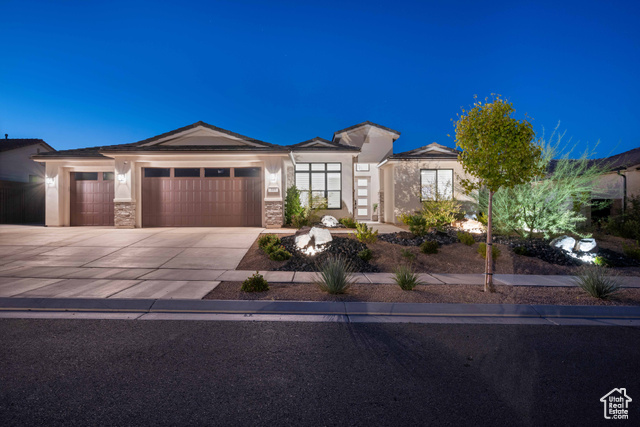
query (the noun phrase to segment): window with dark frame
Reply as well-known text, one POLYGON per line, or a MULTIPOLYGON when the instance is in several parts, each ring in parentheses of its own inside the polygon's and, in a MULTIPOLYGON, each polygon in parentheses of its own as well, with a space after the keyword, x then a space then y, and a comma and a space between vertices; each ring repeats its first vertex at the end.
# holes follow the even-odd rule
POLYGON ((113 181, 114 179, 114 172, 103 172, 103 181, 113 181))
POLYGON ((230 168, 205 168, 204 175, 204 176, 208 178, 211 177, 230 177, 230 168))
POLYGON ((75 172, 75 180, 78 181, 97 181, 98 179, 98 172, 75 172))
POLYGON ((258 177, 260 176, 261 168, 257 167, 249 167, 245 168, 234 168, 234 176, 237 177, 258 177))
POLYGON ((453 169, 421 169, 421 201, 435 201, 443 199, 451 199, 454 197, 453 184, 453 169))
POLYGON ((309 193, 313 197, 321 197, 327 200, 327 209, 341 209, 342 197, 341 163, 298 163, 295 167, 295 178, 296 186, 300 192, 300 198, 303 205, 306 205, 309 199, 309 193))
POLYGON ((170 168, 145 168, 144 171, 144 177, 147 178, 153 178, 170 177, 170 168))
POLYGON ((183 177, 200 177, 200 168, 174 168, 174 177, 178 178, 183 177))

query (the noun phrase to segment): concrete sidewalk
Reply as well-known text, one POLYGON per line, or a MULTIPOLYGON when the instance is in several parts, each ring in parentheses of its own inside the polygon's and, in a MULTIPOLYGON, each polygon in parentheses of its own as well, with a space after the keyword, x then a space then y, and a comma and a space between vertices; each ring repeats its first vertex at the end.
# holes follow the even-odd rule
POLYGON ((149 299, 52 299, 30 298, 0 298, 0 318, 54 318, 148 320, 218 320, 342 322, 347 323, 452 323, 497 324, 566 325, 640 326, 640 306, 570 306, 491 304, 424 304, 402 303, 327 302, 265 301, 173 300, 149 299))
MULTIPOLYGON (((14 267, 0 267, 0 297, 77 298, 101 298, 120 299, 125 298, 178 299, 201 299, 223 281, 243 281, 256 271, 229 270, 179 269, 147 269, 68 267, 16 266, 14 267)), ((575 287, 574 276, 506 275, 494 275, 494 281, 497 286, 524 286, 575 287)), ((436 274, 420 273, 420 280, 427 285, 482 285, 484 281, 484 274, 436 274)), ((314 283, 316 272, 259 271, 268 282, 275 283, 314 283)), ((354 278, 357 283, 376 285, 394 283, 392 273, 355 273, 354 278)), ((640 277, 620 277, 620 284, 626 288, 640 288, 640 277)))

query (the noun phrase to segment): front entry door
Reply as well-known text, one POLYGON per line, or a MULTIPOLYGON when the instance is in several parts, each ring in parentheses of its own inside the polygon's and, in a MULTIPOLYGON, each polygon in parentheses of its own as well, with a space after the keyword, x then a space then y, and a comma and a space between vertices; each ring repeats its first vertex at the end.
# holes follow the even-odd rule
POLYGON ((358 220, 371 220, 372 216, 371 207, 371 177, 356 177, 355 180, 356 187, 355 192, 355 199, 356 203, 355 210, 355 218, 358 220))

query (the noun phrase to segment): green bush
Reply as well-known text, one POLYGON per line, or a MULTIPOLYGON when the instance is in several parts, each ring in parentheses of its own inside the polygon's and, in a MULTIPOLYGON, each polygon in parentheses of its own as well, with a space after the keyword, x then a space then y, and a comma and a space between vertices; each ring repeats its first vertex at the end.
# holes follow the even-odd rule
MULTIPOLYGON (((526 256, 530 256, 529 250, 524 246, 516 246, 518 247, 514 247, 513 252, 517 254, 517 255, 526 256)), ((485 252, 486 250, 486 243, 485 245, 485 252)))
POLYGON ((624 214, 607 218, 602 225, 605 231, 610 234, 631 239, 640 240, 640 196, 633 196, 628 198, 627 207, 624 214))
POLYGON ((438 251, 438 242, 436 241, 431 241, 427 240, 420 245, 421 252, 425 254, 436 254, 438 251))
POLYGON ((399 265, 394 271, 393 279, 398 286, 403 290, 412 290, 418 285, 422 284, 420 281, 417 273, 415 273, 411 267, 406 265, 399 265))
POLYGON ((356 228, 356 222, 353 218, 349 217, 345 217, 338 220, 344 226, 347 228, 356 228))
POLYGON ((427 222, 425 218, 420 214, 415 214, 406 218, 407 224, 409 227, 410 232, 417 236, 424 236, 428 231, 427 222))
POLYGON ((246 292, 264 292, 269 290, 268 282, 264 278, 264 277, 257 272, 255 274, 246 279, 243 283, 241 287, 241 291, 246 292))
POLYGON ((405 248, 401 250, 401 255, 408 260, 411 261, 415 260, 416 256, 416 254, 411 251, 410 250, 405 248))
POLYGON ((260 249, 264 251, 266 247, 271 246, 275 244, 280 244, 280 240, 279 237, 274 234, 264 234, 258 238, 258 244, 260 249))
POLYGON ((365 243, 374 243, 377 241, 378 231, 373 231, 373 229, 368 227, 366 223, 356 223, 356 229, 355 236, 358 241, 365 243))
MULTIPOLYGON (((480 243, 478 248, 477 251, 482 257, 486 259, 486 243, 480 243)), ((500 249, 495 246, 493 243, 492 248, 492 258, 493 260, 497 260, 501 253, 500 249)))
POLYGON ((602 267, 596 266, 587 267, 581 268, 575 280, 576 285, 585 291, 590 295, 595 298, 606 300, 610 298, 620 290, 620 286, 616 278, 610 277, 608 271, 602 267))
POLYGON ((426 201, 422 202, 422 209, 421 213, 425 220, 428 228, 433 227, 439 228, 450 224, 457 219, 457 217, 462 213, 461 205, 457 200, 453 199, 442 198, 434 201, 426 201))
POLYGON ((372 259, 373 253, 372 255, 372 251, 368 248, 366 248, 364 249, 358 253, 358 257, 367 262, 372 259))
POLYGON ((640 260, 640 244, 637 240, 635 244, 636 245, 628 245, 625 243, 622 244, 624 254, 628 257, 633 259, 640 260))
POLYGON ((325 198, 317 196, 312 197, 309 194, 307 202, 300 213, 293 214, 291 218, 291 225, 295 228, 301 228, 305 226, 310 226, 316 223, 320 220, 319 212, 322 210, 327 208, 327 201, 325 198))
POLYGON ((603 256, 596 256, 594 259, 594 263, 596 266, 605 267, 609 267, 612 265, 611 264, 607 258, 603 256))
POLYGON ((332 294, 344 294, 346 292, 353 282, 352 275, 352 268, 349 262, 340 257, 336 256, 330 255, 325 260, 319 267, 319 271, 316 277, 316 284, 321 290, 332 294))
POLYGON ((475 242, 475 240, 473 236, 469 233, 465 232, 458 232, 457 235, 458 240, 462 243, 468 246, 472 246, 475 242))
POLYGON ((293 218, 302 214, 304 210, 300 198, 300 192, 295 185, 287 189, 285 200, 285 224, 289 225, 293 224, 293 218))
POLYGON ((275 246, 271 246, 272 250, 269 255, 269 258, 274 261, 283 261, 288 260, 292 256, 290 252, 287 251, 282 245, 278 246, 273 245, 275 246))

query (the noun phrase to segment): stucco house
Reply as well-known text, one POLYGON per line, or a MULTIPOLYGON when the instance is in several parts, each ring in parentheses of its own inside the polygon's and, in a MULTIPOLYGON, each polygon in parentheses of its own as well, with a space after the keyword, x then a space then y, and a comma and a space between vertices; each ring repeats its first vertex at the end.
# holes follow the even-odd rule
POLYGON ((598 179, 595 192, 597 199, 609 201, 610 205, 602 212, 592 212, 592 217, 604 217, 623 213, 628 203, 629 197, 640 197, 640 147, 638 147, 620 154, 593 161, 606 164, 610 172, 603 175, 598 179))
POLYGON ((359 220, 376 220, 394 223, 401 212, 418 208, 421 199, 430 196, 420 190, 423 184, 432 182, 455 189, 455 175, 462 172, 456 160, 457 152, 435 143, 407 153, 393 154, 393 144, 400 136, 400 132, 371 122, 365 122, 335 132, 331 141, 318 137, 289 146, 278 145, 258 140, 201 122, 133 143, 35 154, 32 159, 46 164, 46 226, 92 225, 124 227, 237 226, 281 227, 283 223, 283 206, 286 189, 295 184, 301 191, 326 198, 328 206, 327 212, 337 217, 352 216, 359 220))
POLYGON ((0 140, 0 181, 6 181, 31 183, 44 182, 45 174, 45 168, 43 164, 32 161, 31 156, 43 153, 56 151, 43 140, 34 138, 22 139, 8 138, 8 134, 5 134, 5 138, 0 140))

